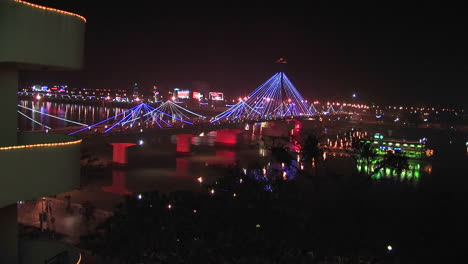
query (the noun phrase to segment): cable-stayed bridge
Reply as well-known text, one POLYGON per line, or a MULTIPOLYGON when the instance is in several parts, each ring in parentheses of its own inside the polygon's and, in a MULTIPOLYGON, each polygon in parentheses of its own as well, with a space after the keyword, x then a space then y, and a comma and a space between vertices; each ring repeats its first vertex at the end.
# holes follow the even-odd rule
POLYGON ((231 108, 216 116, 210 121, 211 123, 229 120, 268 120, 281 119, 287 117, 291 118, 298 117, 309 117, 315 114, 311 108, 286 75, 284 72, 278 72, 269 79, 244 99, 240 99, 238 103, 231 108))
POLYGON ((66 133, 70 135, 83 135, 97 132, 102 134, 113 133, 121 133, 142 132, 148 130, 178 128, 196 125, 220 125, 230 123, 236 123, 265 121, 287 119, 307 118, 319 115, 336 114, 346 114, 342 106, 335 109, 332 104, 324 108, 316 109, 313 103, 308 103, 295 87, 285 73, 277 72, 245 98, 240 98, 238 103, 218 115, 211 117, 201 115, 183 107, 169 100, 157 106, 141 103, 115 115, 91 124, 86 124, 20 105, 18 111, 19 115, 42 127, 46 131, 52 131, 58 133, 66 133), (67 122, 74 125, 65 129, 57 129, 39 121, 36 117, 41 115, 67 122))

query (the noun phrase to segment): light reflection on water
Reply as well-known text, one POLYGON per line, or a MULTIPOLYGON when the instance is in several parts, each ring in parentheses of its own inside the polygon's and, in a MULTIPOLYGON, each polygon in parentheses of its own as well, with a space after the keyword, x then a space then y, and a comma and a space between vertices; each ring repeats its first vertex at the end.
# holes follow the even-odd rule
MULTIPOLYGON (((260 148, 259 154, 258 142, 261 135, 251 135, 247 133, 237 135, 237 145, 221 145, 216 143, 217 132, 213 131, 200 136, 193 136, 191 140, 191 153, 184 155, 175 154, 175 146, 177 142, 177 135, 161 136, 145 145, 131 147, 128 151, 128 167, 121 169, 113 169, 106 175, 104 180, 99 183, 93 179, 93 175, 88 175, 84 189, 93 186, 95 191, 97 186, 102 195, 108 194, 126 195, 132 193, 139 193, 152 190, 163 192, 170 192, 180 190, 202 191, 202 187, 197 178, 202 178, 205 183, 222 173, 216 168, 226 166, 230 166, 238 162, 240 166, 249 167, 268 164, 268 150, 260 148)), ((111 151, 107 149, 107 159, 111 159, 111 151)))
MULTIPOLYGON (((174 135, 159 139, 153 143, 129 152, 129 165, 125 170, 117 172, 120 175, 125 174, 125 188, 122 188, 122 178, 116 178, 113 171, 112 180, 117 182, 108 184, 108 186, 116 186, 123 190, 122 195, 126 191, 137 193, 153 190, 157 190, 161 192, 168 192, 180 190, 202 191, 201 186, 197 179, 202 178, 204 182, 214 178, 220 172, 215 166, 229 166, 238 162, 242 168, 261 167, 266 167, 270 161, 268 149, 259 147, 260 135, 251 136, 251 132, 247 131, 238 137, 238 144, 234 146, 220 146, 216 144, 216 133, 214 132, 192 138, 191 154, 179 156, 174 151, 178 138, 174 135)), ((324 155, 326 160, 318 171, 328 175, 345 175, 354 170, 352 162, 346 153, 333 152, 324 155)), ((411 161, 410 170, 404 172, 400 178, 410 180, 415 183, 420 179, 430 174, 431 168, 411 161)), ((373 178, 390 177, 388 172, 381 176, 376 176, 373 178)), ((362 169, 364 168, 364 164, 361 163, 362 169)))
MULTIPOLYGON (((73 104, 38 101, 27 101, 21 100, 17 103, 21 106, 33 109, 40 112, 66 119, 90 125, 121 113, 127 109, 115 107, 92 106, 73 104)), ((43 114, 19 107, 19 111, 40 123, 53 128, 61 128, 71 126, 76 126, 76 124, 71 123, 48 116, 43 114)), ((18 122, 20 130, 24 131, 33 130, 39 130, 44 128, 40 125, 22 116, 18 115, 18 122)))
MULTIPOLYGON (((129 158, 136 166, 129 165, 127 169, 117 169, 109 172, 102 178, 88 174, 84 188, 96 185, 101 192, 126 194, 150 190, 171 191, 181 189, 200 190, 200 185, 196 178, 201 177, 208 179, 215 176, 218 172, 208 165, 214 165, 227 166, 238 161, 242 167, 257 165, 264 166, 269 162, 269 150, 259 147, 261 135, 265 133, 282 133, 291 131, 290 126, 279 126, 269 122, 253 124, 249 130, 245 130, 237 136, 237 144, 230 146, 218 146, 216 141, 217 133, 213 131, 202 135, 194 135, 191 139, 191 154, 184 156, 175 156, 175 146, 178 136, 162 137, 157 136, 151 145, 146 143, 138 149, 129 152, 129 158)), ((400 180, 420 181, 434 172, 442 173, 445 168, 449 166, 466 169, 467 154, 466 139, 462 141, 456 141, 451 138, 450 142, 443 137, 443 133, 436 131, 420 130, 408 128, 400 129, 392 127, 386 128, 380 127, 369 127, 369 133, 390 131, 396 136, 403 137, 411 135, 426 136, 435 144, 436 159, 434 164, 412 164, 410 170, 404 172, 401 177, 395 177, 400 180), (458 153, 458 143, 463 144, 461 148, 464 160, 452 153, 458 153)), ((91 106, 35 101, 19 101, 21 105, 64 118, 88 124, 100 121, 122 112, 125 109, 96 106, 91 106)), ((326 158, 324 173, 331 174, 343 174, 350 173, 354 168, 350 167, 348 158, 331 153, 326 158)), ((337 132, 343 132, 356 125, 341 123, 338 127, 330 123, 326 124, 316 121, 303 121, 303 125, 298 130, 313 127, 320 128, 332 137, 337 132)), ((37 120, 52 127, 63 127, 71 124, 22 109, 23 113, 37 120)), ((40 125, 35 124, 23 117, 19 116, 19 126, 21 130, 41 129, 40 125)), ((381 175, 374 178, 391 178, 396 176, 386 168, 381 175)), ((297 126, 294 126, 294 133, 298 133, 297 126)), ((365 169, 366 164, 361 164, 361 169, 365 169)), ((106 150, 109 156, 110 150, 106 150)))
MULTIPOLYGON (((417 183, 421 177, 429 176, 432 171, 432 166, 428 161, 423 160, 410 159, 408 162, 408 169, 404 169, 400 174, 395 169, 389 168, 382 168, 376 173, 371 176, 371 178, 376 180, 385 179, 392 179, 402 181, 407 181, 417 183)), ((357 167, 358 171, 368 173, 376 170, 381 159, 376 159, 369 162, 369 164, 363 160, 359 160, 357 167)))

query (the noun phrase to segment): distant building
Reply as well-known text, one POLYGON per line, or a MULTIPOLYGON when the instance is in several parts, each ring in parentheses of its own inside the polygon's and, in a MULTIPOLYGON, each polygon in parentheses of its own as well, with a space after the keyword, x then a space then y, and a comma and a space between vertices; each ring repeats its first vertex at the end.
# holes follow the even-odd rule
POLYGON ((153 101, 156 102, 160 102, 161 100, 161 98, 160 91, 158 90, 156 85, 153 85, 152 93, 153 101))
POLYGON ((143 99, 141 94, 140 89, 138 85, 139 84, 135 82, 133 88, 132 99, 135 101, 139 101, 137 100, 143 99))
POLYGON ((51 93, 59 93, 63 94, 68 93, 68 85, 62 85, 58 84, 54 85, 44 84, 36 84, 29 87, 28 92, 32 92, 51 93))

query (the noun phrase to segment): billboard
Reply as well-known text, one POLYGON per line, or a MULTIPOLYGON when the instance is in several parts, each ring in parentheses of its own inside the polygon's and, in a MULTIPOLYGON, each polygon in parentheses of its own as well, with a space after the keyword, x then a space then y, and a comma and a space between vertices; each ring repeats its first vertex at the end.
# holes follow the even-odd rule
POLYGON ((177 97, 181 99, 186 99, 190 98, 190 91, 188 90, 179 90, 177 93, 177 97))
POLYGON ((201 93, 202 92, 194 91, 192 95, 192 98, 195 99, 199 100, 203 98, 203 94, 201 93))
POLYGON ((219 92, 209 92, 209 99, 216 101, 220 101, 224 100, 224 98, 223 93, 219 92))
POLYGON ((68 86, 66 85, 55 85, 48 87, 50 86, 44 85, 34 85, 30 88, 32 88, 32 91, 39 92, 50 92, 59 93, 57 92, 63 93, 67 92, 68 88, 68 86))

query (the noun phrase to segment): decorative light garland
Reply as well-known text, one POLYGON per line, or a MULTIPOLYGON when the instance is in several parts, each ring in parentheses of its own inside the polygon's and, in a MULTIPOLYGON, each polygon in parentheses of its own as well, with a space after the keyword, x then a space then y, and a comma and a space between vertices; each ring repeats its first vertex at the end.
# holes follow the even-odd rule
POLYGON ((86 22, 86 18, 83 17, 83 16, 73 13, 57 9, 43 6, 36 4, 31 3, 20 0, 13 0, 16 2, 27 5, 32 7, 49 11, 57 12, 58 13, 68 15, 77 17, 81 19, 85 22, 86 22))
POLYGON ((0 147, 0 151, 4 150, 21 149, 28 148, 47 147, 53 147, 70 145, 77 144, 81 143, 82 139, 78 139, 80 140, 66 142, 58 143, 45 143, 39 144, 21 145, 4 147, 0 147))

